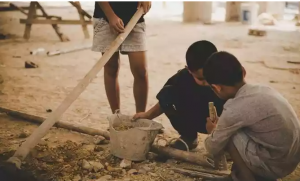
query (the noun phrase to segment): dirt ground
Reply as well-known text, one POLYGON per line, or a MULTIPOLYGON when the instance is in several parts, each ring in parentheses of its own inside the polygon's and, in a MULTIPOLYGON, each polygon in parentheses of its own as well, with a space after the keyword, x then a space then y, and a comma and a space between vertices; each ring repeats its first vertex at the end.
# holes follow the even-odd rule
MULTIPOLYGON (((209 40, 216 44, 218 49, 230 52, 237 56, 247 70, 247 82, 252 83, 260 83, 272 86, 287 98, 294 108, 298 116, 300 116, 300 65, 292 65, 284 62, 289 61, 300 61, 300 30, 295 28, 291 31, 268 30, 267 37, 255 37, 247 35, 248 27, 239 23, 219 23, 211 25, 193 24, 185 24, 174 21, 164 21, 146 18, 147 25, 148 61, 150 86, 149 93, 148 109, 157 102, 155 96, 167 79, 185 66, 185 52, 188 46, 195 41, 203 39, 209 40), (280 70, 267 67, 260 61, 264 61, 273 66, 282 67, 291 66, 294 70, 280 70)), ((43 48, 47 51, 59 50, 91 43, 92 38, 85 40, 80 26, 74 26, 64 25, 60 26, 63 33, 69 37, 72 41, 61 43, 50 25, 33 25, 29 42, 23 40, 24 25, 19 24, 19 19, 24 17, 20 12, 0 12, 0 33, 8 35, 8 39, 0 40, 0 71, 3 81, 0 85, 0 98, 1 106, 39 116, 47 117, 49 113, 45 110, 50 109, 54 110, 85 75, 100 57, 100 54, 87 50, 51 57, 44 55, 30 55, 30 51, 39 48, 43 48), (24 61, 32 61, 40 66, 35 69, 24 69, 24 61)), ((88 87, 62 117, 60 121, 65 121, 105 130, 108 125, 107 118, 110 114, 110 109, 105 93, 103 82, 103 71, 101 71, 88 87)), ((0 121, 1 153, 16 149, 21 140, 16 135, 15 130, 21 131, 23 129, 33 130, 35 126, 27 123, 20 123, 2 115, 0 121), (14 135, 9 138, 10 132, 14 135)), ((134 114, 134 102, 132 90, 133 80, 127 57, 122 55, 121 60, 120 82, 121 90, 121 109, 123 113, 130 115, 134 114)), ((59 129, 52 129, 47 136, 52 137, 46 142, 54 143, 56 138, 57 145, 64 144, 68 139, 76 143, 75 148, 86 140, 93 139, 88 136, 59 129)), ((79 18, 74 9, 52 9, 48 10, 49 14, 61 15, 65 18, 79 18)), ((165 134, 169 136, 177 136, 175 132, 164 115, 156 119, 161 122, 166 129, 165 134)), ((300 168, 285 179, 290 181, 300 177, 300 168)), ((91 37, 92 37, 92 26, 88 26, 91 37)), ((121 174, 113 178, 119 178, 121 174)), ((206 136, 201 134, 202 139, 206 136)), ((59 178, 64 178, 60 174, 59 178)), ((158 176, 158 180, 163 179, 158 176)))

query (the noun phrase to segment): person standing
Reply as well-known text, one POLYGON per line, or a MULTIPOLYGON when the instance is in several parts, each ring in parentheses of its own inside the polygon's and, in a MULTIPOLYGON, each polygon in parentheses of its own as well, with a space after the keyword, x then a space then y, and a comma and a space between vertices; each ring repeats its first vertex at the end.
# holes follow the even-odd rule
MULTIPOLYGON (((131 71, 134 77, 134 82, 133 89, 136 106, 136 112, 141 112, 145 111, 148 97, 148 79, 146 59, 146 26, 144 16, 142 16, 128 36, 104 67, 104 81, 106 93, 112 112, 115 113, 115 111, 120 109, 120 94, 118 78, 120 63, 120 53, 128 55, 130 64, 131 71)), ((151 7, 151 2, 125 2, 121 1, 119 2, 95 2, 95 8, 93 18, 94 33, 93 40, 92 51, 103 53, 108 50, 110 44, 115 40, 119 33, 124 32, 125 27, 137 10, 139 8, 143 8, 145 15, 151 7)))

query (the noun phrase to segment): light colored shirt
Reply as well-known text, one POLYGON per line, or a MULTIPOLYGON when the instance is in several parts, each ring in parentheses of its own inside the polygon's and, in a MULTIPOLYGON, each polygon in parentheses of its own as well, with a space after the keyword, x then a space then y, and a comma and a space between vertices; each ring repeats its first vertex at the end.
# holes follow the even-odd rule
POLYGON ((276 174, 284 176, 290 174, 296 167, 300 160, 300 124, 296 114, 292 107, 284 97, 276 91, 268 86, 245 84, 237 93, 233 99, 229 99, 224 106, 223 112, 219 119, 216 129, 209 135, 205 141, 205 145, 208 152, 214 155, 216 155, 223 151, 228 142, 233 135, 239 131, 241 131, 247 135, 255 144, 257 156, 276 174))

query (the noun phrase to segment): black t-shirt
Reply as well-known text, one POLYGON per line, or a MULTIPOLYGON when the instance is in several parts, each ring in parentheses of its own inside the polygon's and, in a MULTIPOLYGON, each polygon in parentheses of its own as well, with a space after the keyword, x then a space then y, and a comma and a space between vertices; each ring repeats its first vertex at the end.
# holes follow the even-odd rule
MULTIPOLYGON (((123 20, 124 25, 126 26, 127 24, 136 12, 137 10, 138 2, 128 2, 124 1, 118 2, 114 1, 109 3, 114 12, 119 18, 123 20)), ((107 22, 108 20, 107 18, 103 11, 99 5, 99 2, 95 2, 95 6, 93 18, 104 18, 107 22)), ((143 16, 139 19, 138 23, 143 22, 144 22, 144 18, 143 16)))
POLYGON ((219 117, 223 110, 223 106, 225 102, 219 98, 214 93, 209 86, 201 86, 196 83, 192 75, 188 71, 187 69, 183 69, 169 79, 162 90, 158 93, 157 98, 160 102, 160 105, 161 101, 170 102, 167 104, 173 104, 180 118, 179 119, 183 124, 179 124, 180 128, 183 132, 194 132, 207 133, 206 128, 206 118, 209 117, 209 110, 208 103, 213 101, 219 117), (163 89, 168 89, 167 92, 163 89))

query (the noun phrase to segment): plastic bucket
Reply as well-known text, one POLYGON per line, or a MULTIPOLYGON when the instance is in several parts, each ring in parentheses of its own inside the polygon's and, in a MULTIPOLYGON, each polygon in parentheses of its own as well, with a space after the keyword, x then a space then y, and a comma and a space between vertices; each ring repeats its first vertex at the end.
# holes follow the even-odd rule
POLYGON ((243 3, 241 4, 240 21, 244 24, 252 24, 256 22, 256 19, 258 15, 259 5, 256 3, 243 3))
POLYGON ((145 119, 140 119, 134 122, 131 121, 131 117, 126 115, 118 114, 114 114, 108 117, 109 122, 110 134, 110 148, 111 154, 117 157, 133 161, 141 161, 146 160, 147 153, 150 151, 150 148, 153 143, 155 138, 159 131, 159 130, 163 128, 161 124, 157 122, 151 120, 145 119), (124 128, 126 129, 119 129, 124 128))

